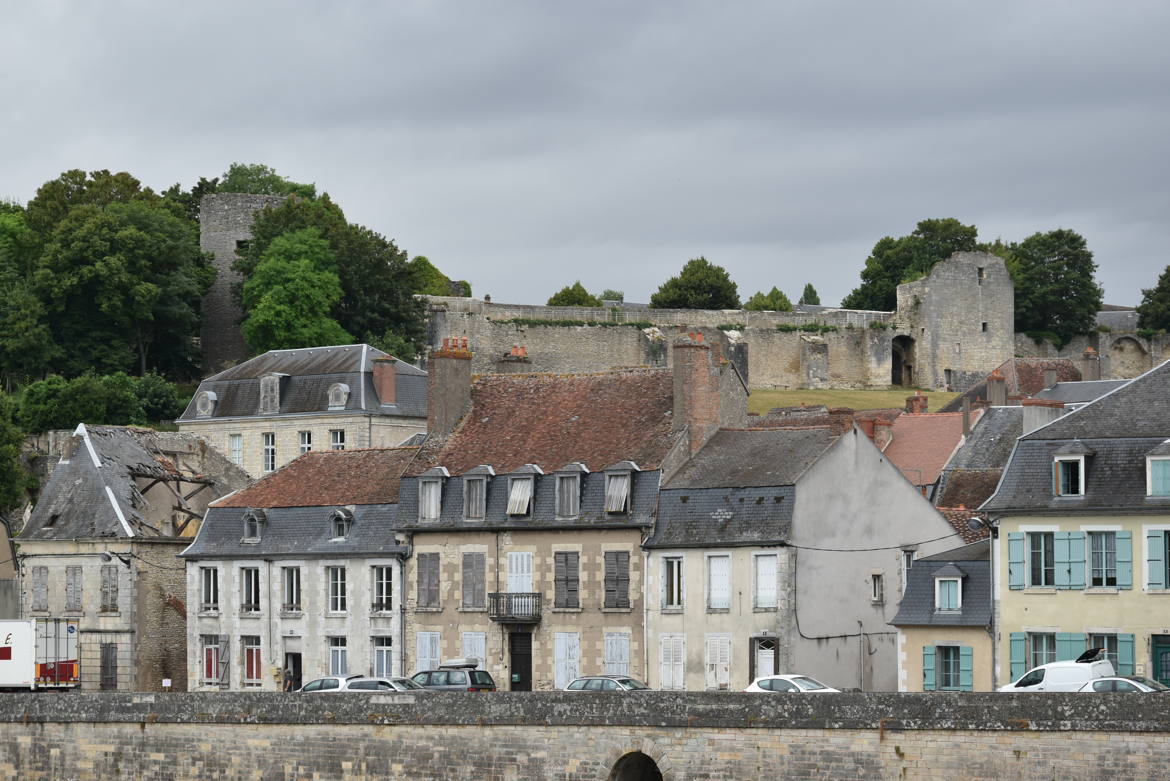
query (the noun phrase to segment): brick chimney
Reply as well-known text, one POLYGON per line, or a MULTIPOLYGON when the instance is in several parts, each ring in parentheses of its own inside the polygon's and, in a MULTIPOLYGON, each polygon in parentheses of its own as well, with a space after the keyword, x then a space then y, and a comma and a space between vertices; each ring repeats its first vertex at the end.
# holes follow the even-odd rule
POLYGON ((1082 380, 1087 381, 1095 381, 1100 379, 1100 356, 1092 346, 1087 346, 1082 356, 1081 367, 1082 380))
POLYGON ((678 338, 673 344, 673 425, 677 431, 686 426, 688 433, 688 450, 693 455, 721 426, 721 368, 709 344, 705 343, 702 333, 693 332, 678 338))
POLYGON ((471 352, 468 346, 468 339, 444 338, 441 347, 430 355, 428 362, 428 435, 443 436, 452 432, 470 404, 471 380, 471 352))
POLYGON ((991 406, 1007 406, 1006 382, 1003 374, 997 368, 987 377, 987 385, 988 401, 991 406))
POLYGON ((375 389, 381 404, 386 405, 396 404, 396 367, 397 359, 390 357, 379 357, 372 360, 372 378, 375 389))
POLYGON ((914 395, 906 398, 905 412, 913 414, 920 414, 928 412, 929 397, 916 391, 914 395))
POLYGON ((884 450, 892 441, 892 421, 885 420, 881 418, 874 420, 874 443, 880 450, 884 450))

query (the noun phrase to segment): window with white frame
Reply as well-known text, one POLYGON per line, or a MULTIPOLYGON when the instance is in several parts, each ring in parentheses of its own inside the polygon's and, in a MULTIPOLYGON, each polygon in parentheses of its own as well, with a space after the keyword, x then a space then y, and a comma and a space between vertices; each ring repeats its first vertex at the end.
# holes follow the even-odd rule
POLYGON ((554 637, 554 684, 557 690, 563 690, 571 681, 580 676, 580 634, 575 632, 555 632, 554 637))
POLYGON ((260 636, 245 635, 241 637, 243 668, 242 684, 246 687, 259 687, 262 683, 263 669, 260 636))
POLYGON ((346 566, 329 566, 325 568, 328 587, 328 611, 334 613, 344 613, 348 610, 347 593, 346 566))
POLYGON ((605 513, 625 513, 629 511, 629 504, 631 477, 631 472, 615 472, 605 474, 605 513))
POLYGON ((486 477, 465 477, 464 482, 464 516, 466 520, 481 520, 485 519, 486 503, 486 489, 487 481, 486 477))
POLYGON ((371 607, 372 612, 390 612, 393 608, 393 567, 389 565, 376 565, 371 568, 372 593, 373 597, 371 607))
POLYGON ((1081 496, 1084 492, 1084 457, 1079 455, 1074 457, 1057 457, 1054 461, 1054 493, 1058 496, 1081 496))
POLYGON ((353 521, 353 516, 348 510, 340 509, 333 512, 331 516, 332 534, 334 540, 343 540, 349 537, 350 532, 353 521))
POLYGON ((684 558, 680 556, 670 556, 662 558, 663 574, 662 606, 664 610, 681 610, 684 606, 684 558))
POLYGON ((393 673, 393 655, 392 638, 385 636, 376 636, 372 638, 373 656, 373 673, 375 677, 391 677, 393 673))
POLYGON ((219 598, 218 567, 200 567, 200 575, 201 597, 200 610, 206 612, 219 611, 219 598))
POLYGON ((557 474, 556 479, 556 518, 568 519, 575 518, 579 515, 580 499, 580 474, 557 474))
POLYGON ((340 410, 345 408, 350 392, 349 385, 342 383, 335 383, 328 388, 328 409, 333 410, 340 410))
POLYGON ((330 446, 331 450, 346 450, 346 433, 344 429, 332 429, 330 432, 330 446))
POLYGON ((959 646, 936 646, 937 686, 938 690, 958 690, 962 689, 961 680, 961 652, 959 646))
POLYGON ((271 432, 264 432, 262 435, 262 463, 264 472, 273 472, 276 468, 276 450, 275 433, 271 432))
POLYGON ((914 554, 914 550, 902 550, 901 561, 901 589, 904 594, 908 584, 909 573, 913 565, 914 554))
POLYGON ((604 636, 604 652, 603 659, 604 673, 608 675, 630 675, 630 634, 626 632, 607 632, 604 636))
POLYGON ((660 634, 659 665, 660 689, 665 690, 681 690, 686 688, 685 677, 685 662, 686 656, 685 635, 681 634, 660 634))
POLYGON ((238 433, 229 435, 229 451, 231 461, 237 465, 243 465, 243 435, 238 433))
POLYGON ((1090 553, 1090 587, 1114 587, 1118 586, 1117 569, 1117 536, 1115 532, 1109 531, 1092 531, 1088 533, 1090 553))
POLYGON ((347 638, 343 636, 328 636, 329 664, 329 674, 335 676, 343 676, 348 674, 348 665, 347 638))
POLYGON ((201 678, 202 683, 219 683, 227 661, 222 651, 220 635, 215 634, 201 636, 201 649, 202 653, 201 678))
POLYGON ((731 639, 729 634, 707 634, 705 638, 705 688, 709 690, 729 690, 730 672, 730 649, 731 639))
POLYGON ((1151 457, 1147 458, 1147 496, 1170 496, 1170 456, 1151 457))
POLYGON ((533 593, 533 560, 534 554, 531 552, 521 551, 519 552, 508 552, 507 557, 507 592, 512 593, 533 593))
POLYGON ((730 585, 730 557, 726 555, 712 555, 707 557, 707 607, 709 611, 730 609, 731 590, 730 585))
POLYGON ((936 591, 935 598, 936 611, 957 611, 961 609, 961 580, 957 578, 937 578, 935 582, 936 591))
POLYGON ((884 577, 883 573, 875 572, 870 574, 871 592, 870 597, 872 603, 880 603, 884 601, 884 577))
POLYGON ((1054 633, 1027 633, 1030 657, 1029 669, 1056 661, 1056 637, 1054 633))
POLYGON ((420 521, 434 521, 439 519, 441 506, 441 490, 442 484, 439 479, 421 479, 419 483, 419 505, 420 521))
POLYGON ((301 597, 301 568, 297 566, 282 567, 282 610, 295 612, 302 610, 301 597))
POLYGON ((440 633, 432 631, 418 631, 416 635, 416 657, 418 670, 429 670, 437 668, 440 660, 440 633))
POLYGON ((251 567, 240 568, 240 613, 257 613, 261 610, 260 581, 259 568, 251 567))
POLYGON ((1055 585, 1054 552, 1054 532, 1027 532, 1026 537, 1028 548, 1028 585, 1032 587, 1050 587, 1055 585))
POLYGON ((254 542, 259 541, 261 537, 264 518, 260 512, 254 511, 248 511, 244 517, 244 541, 249 542, 254 542))
POLYGON ((509 479, 509 497, 507 514, 511 516, 528 516, 530 511, 534 479, 530 476, 524 477, 513 477, 509 479))
POLYGON ((473 658, 477 660, 477 669, 486 669, 486 632, 461 632, 461 656, 465 658, 473 658))
POLYGON ((775 609, 778 603, 777 574, 778 555, 774 554, 758 554, 753 556, 755 585, 754 594, 755 608, 764 610, 775 609))
POLYGON ((312 433, 311 431, 306 430, 299 432, 299 452, 302 454, 309 452, 313 450, 312 433))
POLYGON ((1113 664, 1115 670, 1121 672, 1119 654, 1118 635, 1111 633, 1090 633, 1088 640, 1088 648, 1099 648, 1103 649, 1103 655, 1101 658, 1108 660, 1113 664))

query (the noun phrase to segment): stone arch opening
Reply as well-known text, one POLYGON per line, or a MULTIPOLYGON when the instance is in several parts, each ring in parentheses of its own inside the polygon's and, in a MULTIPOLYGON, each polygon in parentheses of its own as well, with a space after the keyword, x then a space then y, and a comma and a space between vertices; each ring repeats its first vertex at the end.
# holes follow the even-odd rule
POLYGON ((1126 379, 1135 377, 1151 368, 1149 356, 1143 345, 1137 340, 1131 337, 1123 336, 1114 341, 1110 348, 1109 357, 1109 373, 1111 378, 1118 379, 1126 379))
POLYGON ((621 756, 614 765, 608 778, 609 781, 662 781, 663 777, 657 765, 651 757, 639 751, 634 751, 621 756))
POLYGON ((911 336, 901 335, 893 338, 892 343, 891 385, 909 387, 914 386, 915 342, 911 336))

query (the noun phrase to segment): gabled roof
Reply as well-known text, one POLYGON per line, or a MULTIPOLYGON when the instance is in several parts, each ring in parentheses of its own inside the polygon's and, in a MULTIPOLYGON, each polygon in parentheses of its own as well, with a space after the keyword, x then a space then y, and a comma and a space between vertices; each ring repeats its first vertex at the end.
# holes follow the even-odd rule
POLYGON ((1122 438, 1138 438, 1170 435, 1170 361, 1160 365, 1110 391, 1084 406, 1026 435, 1023 440, 1122 438))
POLYGON ((666 487, 695 489, 704 488, 761 487, 793 485, 810 465, 839 438, 837 432, 829 428, 769 428, 765 429, 721 429, 672 477, 666 487))
POLYGON ((632 460, 642 469, 657 469, 677 440, 672 430, 673 380, 670 370, 644 369, 573 375, 533 374, 480 376, 472 383, 470 407, 450 437, 430 439, 409 474, 415 474, 440 463, 455 476, 481 464, 491 465, 500 475, 532 463, 551 473, 570 461, 578 461, 594 472, 619 461, 632 460))
POLYGON ((963 436, 963 413, 935 413, 909 414, 898 415, 891 428, 892 439, 883 452, 887 457, 913 485, 920 486, 932 485, 937 481, 942 470, 961 443, 963 436))
POLYGON ((1016 438, 1022 433, 1023 407, 994 407, 986 409, 976 425, 942 472, 936 494, 936 506, 977 508, 993 494, 1014 446, 1016 438))
POLYGON ((790 537, 795 490, 791 485, 758 487, 679 488, 660 491, 659 498, 658 519, 653 533, 643 545, 647 548, 707 548, 776 545, 786 542, 790 537))
POLYGON ((302 455, 282 468, 265 476, 249 487, 217 501, 213 506, 221 508, 265 508, 394 504, 398 502, 400 481, 403 471, 417 453, 418 448, 370 448, 372 449, 311 451, 302 455))

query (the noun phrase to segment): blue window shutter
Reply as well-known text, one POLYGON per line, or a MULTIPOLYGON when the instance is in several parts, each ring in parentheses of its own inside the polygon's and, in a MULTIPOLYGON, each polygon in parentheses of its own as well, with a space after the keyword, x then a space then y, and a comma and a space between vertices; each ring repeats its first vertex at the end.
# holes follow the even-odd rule
POLYGON ((1025 535, 1021 532, 1010 532, 1008 536, 1008 563, 1009 589, 1024 589, 1025 577, 1025 535))
POLYGON ((1054 586, 1059 589, 1070 589, 1071 564, 1070 559, 1070 532, 1054 532, 1054 586))
POLYGON ((923 646, 923 691, 932 691, 936 690, 936 650, 934 646, 923 646))
POLYGON ((973 651, 972 647, 966 646, 960 646, 960 690, 965 691, 972 691, 973 687, 973 651))
POLYGON ((1118 674, 1123 675, 1133 675, 1135 664, 1135 639, 1133 634, 1117 634, 1118 646, 1118 674))
POLYGON ((1026 671, 1025 658, 1025 641, 1026 637, 1025 633, 1010 633, 1010 659, 1011 679, 1014 681, 1021 677, 1026 671))
POLYGON ((1118 531, 1116 535, 1116 549, 1117 583, 1119 588, 1126 589, 1131 589, 1133 576, 1132 533, 1128 531, 1118 531))
POLYGON ((1056 659, 1059 661, 1074 660, 1082 654, 1086 649, 1086 638, 1085 634, 1063 633, 1056 634, 1056 659))
POLYGON ((1153 589, 1166 589, 1165 574, 1165 562, 1166 558, 1165 541, 1165 531, 1147 531, 1148 557, 1146 563, 1146 572, 1148 588, 1153 589))
POLYGON ((1086 582, 1086 537, 1085 532, 1069 532, 1068 540, 1069 544, 1069 574, 1068 587, 1072 589, 1084 589, 1086 582))

